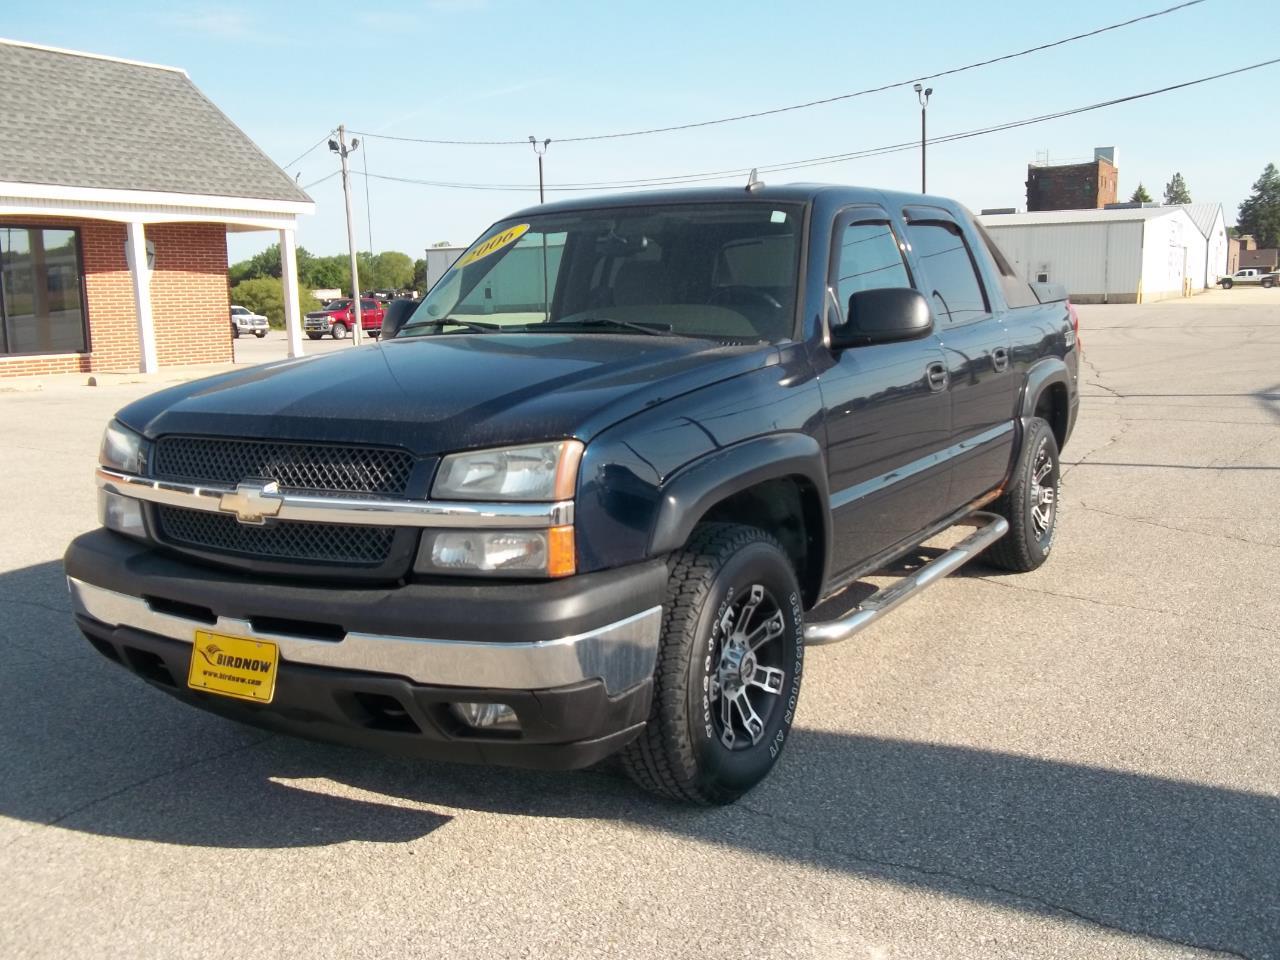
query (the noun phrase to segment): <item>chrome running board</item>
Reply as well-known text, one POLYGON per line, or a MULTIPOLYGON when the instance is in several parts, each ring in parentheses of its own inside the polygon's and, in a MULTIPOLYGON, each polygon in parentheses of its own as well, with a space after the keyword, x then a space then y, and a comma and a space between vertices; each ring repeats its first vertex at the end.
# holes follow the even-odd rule
POLYGON ((805 643, 812 645, 826 645, 846 640, 927 587, 952 573, 1004 535, 1009 529, 1007 519, 991 513, 976 512, 962 519, 958 524, 978 526, 975 531, 937 558, 911 574, 877 591, 847 615, 838 619, 805 625, 805 643))

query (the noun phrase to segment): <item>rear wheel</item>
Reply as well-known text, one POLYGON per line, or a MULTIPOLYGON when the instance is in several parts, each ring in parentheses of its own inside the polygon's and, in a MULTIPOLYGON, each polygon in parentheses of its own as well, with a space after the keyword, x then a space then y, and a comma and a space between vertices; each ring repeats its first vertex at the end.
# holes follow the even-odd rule
POLYGON ((765 777, 780 757, 794 717, 800 689, 803 658, 803 611, 796 574, 780 544, 763 530, 743 525, 717 523, 698 526, 687 545, 672 556, 651 714, 645 730, 623 750, 623 765, 641 787, 667 798, 702 804, 731 803, 765 777))
POLYGON ((347 326, 343 323, 339 322, 334 324, 331 329, 331 334, 335 340, 342 340, 347 338, 349 331, 347 326))
POLYGON ((1275 280, 1271 279, 1266 279, 1260 282, 1263 288, 1271 288, 1275 286, 1275 280))
POLYGON ((984 558, 993 565, 1016 572, 1027 572, 1038 568, 1048 557, 1054 541, 1060 489, 1060 473, 1059 450, 1052 430, 1046 421, 1037 417, 1030 421, 1010 485, 994 509, 1009 522, 1009 532, 988 549, 984 558))

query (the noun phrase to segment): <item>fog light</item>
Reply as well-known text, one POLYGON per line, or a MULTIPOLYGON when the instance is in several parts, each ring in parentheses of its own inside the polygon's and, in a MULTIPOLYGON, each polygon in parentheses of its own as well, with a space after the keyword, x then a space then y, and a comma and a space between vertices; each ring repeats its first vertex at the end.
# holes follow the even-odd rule
POLYGON ((146 534, 141 501, 104 490, 99 490, 98 494, 99 520, 107 528, 135 538, 145 538, 146 534))
POLYGON ((503 731, 519 731, 519 722, 514 710, 506 704, 464 702, 451 704, 450 709, 462 722, 475 729, 481 729, 503 731))

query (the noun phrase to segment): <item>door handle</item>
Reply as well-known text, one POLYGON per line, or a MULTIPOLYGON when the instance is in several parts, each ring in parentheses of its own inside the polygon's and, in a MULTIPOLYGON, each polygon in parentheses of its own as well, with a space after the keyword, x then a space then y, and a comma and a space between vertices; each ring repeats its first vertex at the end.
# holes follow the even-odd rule
POLYGON ((994 368, 996 372, 1003 372, 1008 368, 1009 362, 1009 350, 1005 347, 996 347, 991 354, 994 368))
POLYGON ((931 391, 935 392, 939 392, 945 389, 948 383, 949 377, 945 363, 935 361, 927 366, 926 371, 926 378, 931 391))

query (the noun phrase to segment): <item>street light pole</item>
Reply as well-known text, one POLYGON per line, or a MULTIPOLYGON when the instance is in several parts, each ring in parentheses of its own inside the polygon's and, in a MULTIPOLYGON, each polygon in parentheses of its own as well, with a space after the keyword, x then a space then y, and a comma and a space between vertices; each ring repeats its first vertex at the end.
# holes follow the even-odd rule
POLYGON ((926 184, 927 105, 932 92, 932 88, 923 88, 921 83, 915 83, 913 89, 917 93, 921 108, 921 194, 927 193, 926 184))
POLYGON ((543 164, 543 157, 551 141, 549 137, 540 143, 534 136, 529 136, 529 141, 537 157, 539 181, 539 200, 540 204, 545 202, 544 191, 543 164))
POLYGON ((354 344, 360 346, 363 340, 361 298, 359 287, 358 265, 348 157, 359 145, 359 140, 354 138, 349 148, 345 139, 345 125, 339 125, 337 129, 338 136, 337 140, 330 139, 329 144, 330 150, 340 156, 345 205, 351 276, 353 329, 354 344))

